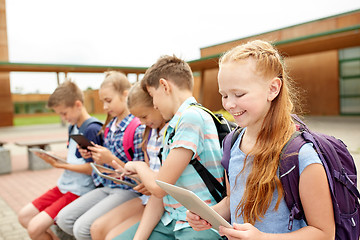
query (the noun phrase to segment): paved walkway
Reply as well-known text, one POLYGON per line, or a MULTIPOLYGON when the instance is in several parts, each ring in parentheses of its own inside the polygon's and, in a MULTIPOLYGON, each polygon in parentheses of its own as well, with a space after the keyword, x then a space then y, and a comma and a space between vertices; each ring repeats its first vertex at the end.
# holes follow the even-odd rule
MULTIPOLYGON (((62 170, 53 168, 49 169, 34 171, 27 170, 28 166, 27 155, 27 151, 26 147, 15 146, 14 142, 21 140, 54 139, 64 137, 66 140, 67 132, 67 128, 63 127, 59 124, 54 124, 26 127, 10 127, 0 128, 0 141, 8 142, 4 146, 5 149, 9 149, 11 154, 12 173, 0 175, 0 240, 13 240, 30 239, 26 231, 18 222, 16 213, 24 206, 35 198, 39 196, 50 188, 56 185, 57 180, 61 174, 62 170)), ((66 144, 52 144, 51 149, 59 155, 66 154, 66 144)))
MULTIPOLYGON (((29 239, 26 232, 20 225, 17 220, 16 213, 26 204, 44 192, 51 187, 55 186, 57 181, 63 170, 53 168, 44 170, 32 171, 27 170, 28 165, 26 148, 17 146, 13 143, 18 140, 43 139, 49 139, 53 138, 66 137, 68 129, 60 124, 45 125, 28 127, 14 127, 0 128, 0 141, 4 141, 9 142, 3 146, 11 151, 12 165, 12 173, 8 174, 0 175, 0 240, 10 240, 29 239)), ((360 165, 360 117, 309 117, 305 120, 309 127, 317 131, 333 135, 341 139, 347 144, 349 149, 352 154, 359 169, 360 165)), ((52 144, 51 149, 59 154, 64 154, 65 144, 52 144)))

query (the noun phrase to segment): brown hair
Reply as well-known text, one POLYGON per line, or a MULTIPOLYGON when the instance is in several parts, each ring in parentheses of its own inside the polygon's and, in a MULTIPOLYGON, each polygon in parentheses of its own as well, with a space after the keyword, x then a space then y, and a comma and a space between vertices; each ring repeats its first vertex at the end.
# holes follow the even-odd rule
MULTIPOLYGON (((142 88, 139 82, 137 82, 130 88, 127 99, 127 105, 129 109, 136 106, 142 106, 146 107, 153 108, 153 100, 149 93, 142 88)), ((147 148, 148 140, 150 134, 151 128, 147 126, 146 127, 143 134, 143 139, 141 145, 143 152, 146 152, 147 148)))
POLYGON ((190 67, 185 61, 178 58, 175 55, 171 56, 166 55, 159 58, 155 64, 154 64, 146 71, 141 83, 142 87, 145 91, 147 86, 153 87, 157 89, 159 85, 159 79, 163 78, 174 83, 178 87, 181 89, 187 89, 192 91, 194 83, 193 75, 190 67))
MULTIPOLYGON (((107 86, 109 86, 113 88, 118 94, 123 94, 126 90, 130 89, 131 85, 126 75, 118 71, 108 71, 106 72, 105 73, 105 78, 100 86, 100 88, 107 86)), ((108 114, 104 124, 101 130, 99 131, 104 131, 107 125, 111 120, 112 116, 108 114)))
POLYGON ((249 155, 253 156, 253 163, 251 171, 246 181, 246 185, 244 194, 236 209, 236 217, 243 216, 244 221, 253 224, 257 221, 261 221, 270 205, 275 189, 278 189, 278 197, 275 210, 277 210, 284 193, 277 172, 281 150, 290 138, 294 130, 294 126, 291 117, 293 110, 294 95, 291 95, 292 86, 291 81, 286 72, 284 63, 278 52, 270 43, 260 40, 256 40, 236 47, 227 52, 221 57, 219 65, 229 62, 235 62, 250 59, 255 60, 256 66, 255 71, 265 77, 272 78, 277 77, 282 80, 282 85, 279 94, 271 103, 270 109, 266 115, 259 134, 257 138, 255 146, 245 158, 244 168, 249 155))
POLYGON ((77 100, 83 103, 84 102, 84 98, 83 93, 77 85, 69 79, 67 79, 67 80, 58 86, 50 96, 47 105, 50 108, 52 108, 63 104, 64 106, 69 107, 73 107, 75 103, 77 100))

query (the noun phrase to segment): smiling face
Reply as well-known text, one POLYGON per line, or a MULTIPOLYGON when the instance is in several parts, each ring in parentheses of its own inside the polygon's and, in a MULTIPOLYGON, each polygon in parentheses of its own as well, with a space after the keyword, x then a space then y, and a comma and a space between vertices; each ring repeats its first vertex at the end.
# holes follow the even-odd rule
POLYGON ((236 123, 242 127, 250 127, 254 126, 260 128, 266 115, 270 108, 271 102, 277 95, 281 85, 278 78, 273 79, 265 78, 259 74, 257 74, 255 60, 250 59, 235 62, 234 61, 223 63, 220 67, 218 77, 219 91, 222 97, 222 102, 223 106, 235 119, 236 123))
POLYGON ((138 105, 131 108, 130 111, 133 115, 139 118, 142 124, 144 124, 149 127, 155 129, 162 128, 165 122, 162 116, 158 110, 151 106, 152 107, 146 106, 142 106, 138 105))
POLYGON ((120 117, 125 111, 127 109, 126 104, 126 94, 120 94, 113 89, 110 85, 103 85, 99 90, 99 97, 100 99, 103 103, 103 107, 104 109, 110 116, 115 117, 120 117))

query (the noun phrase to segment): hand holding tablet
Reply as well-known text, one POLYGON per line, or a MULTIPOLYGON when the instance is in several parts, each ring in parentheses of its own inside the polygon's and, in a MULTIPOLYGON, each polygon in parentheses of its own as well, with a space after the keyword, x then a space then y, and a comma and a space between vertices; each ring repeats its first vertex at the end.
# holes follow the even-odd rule
POLYGON ((67 161, 66 160, 59 157, 45 150, 38 148, 31 148, 28 150, 34 153, 44 154, 54 159, 58 162, 60 163, 64 163, 67 164, 67 161))
MULTIPOLYGON (((110 168, 104 167, 106 166, 99 165, 95 163, 90 163, 90 164, 93 169, 98 175, 102 177, 110 180, 114 182, 119 184, 123 184, 128 186, 133 187, 137 186, 137 184, 118 178, 119 175, 122 174, 110 168)), ((133 180, 140 183, 141 181, 135 177, 127 176, 128 177, 133 180)))
POLYGON ((156 179, 156 183, 165 191, 174 198, 186 208, 192 212, 198 215, 203 219, 210 223, 214 229, 219 230, 219 226, 225 226, 223 227, 233 228, 227 221, 208 205, 203 201, 194 193, 186 189, 170 184, 157 180, 156 179))

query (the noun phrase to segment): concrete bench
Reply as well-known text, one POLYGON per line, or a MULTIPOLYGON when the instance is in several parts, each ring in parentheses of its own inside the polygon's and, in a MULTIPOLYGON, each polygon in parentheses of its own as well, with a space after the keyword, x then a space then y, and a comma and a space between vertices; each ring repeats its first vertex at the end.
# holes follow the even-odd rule
POLYGON ((68 139, 61 138, 59 139, 47 139, 28 141, 19 141, 14 143, 19 146, 23 146, 27 147, 28 157, 29 167, 27 167, 31 170, 37 170, 51 168, 51 165, 47 163, 43 160, 35 155, 34 153, 29 150, 32 148, 38 148, 43 149, 48 151, 50 150, 50 146, 51 144, 62 143, 66 143, 68 139))
POLYGON ((11 162, 10 151, 9 149, 5 149, 3 146, 7 142, 0 140, 0 174, 6 174, 11 172, 12 168, 11 162))

